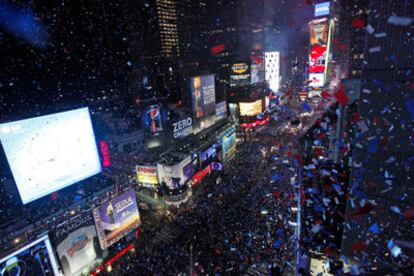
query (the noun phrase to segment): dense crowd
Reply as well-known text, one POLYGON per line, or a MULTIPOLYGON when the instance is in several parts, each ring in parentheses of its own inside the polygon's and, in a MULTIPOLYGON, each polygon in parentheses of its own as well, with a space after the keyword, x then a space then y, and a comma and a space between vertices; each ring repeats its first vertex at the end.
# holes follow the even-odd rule
POLYGON ((170 242, 158 241, 154 243, 150 241, 116 265, 114 269, 123 275, 176 275, 189 273, 191 269, 195 275, 208 274, 239 275, 245 273, 252 268, 258 268, 275 275, 294 266, 294 228, 290 226, 289 221, 294 221, 296 216, 290 209, 295 203, 294 194, 289 182, 293 171, 288 168, 290 164, 282 163, 283 156, 275 158, 278 153, 273 153, 269 159, 263 159, 262 151, 267 147, 259 142, 248 142, 241 147, 234 159, 229 162, 222 171, 216 171, 200 184, 200 193, 194 200, 192 205, 179 212, 174 220, 161 226, 169 228, 173 236, 170 242), (279 171, 276 181, 271 167, 279 171))

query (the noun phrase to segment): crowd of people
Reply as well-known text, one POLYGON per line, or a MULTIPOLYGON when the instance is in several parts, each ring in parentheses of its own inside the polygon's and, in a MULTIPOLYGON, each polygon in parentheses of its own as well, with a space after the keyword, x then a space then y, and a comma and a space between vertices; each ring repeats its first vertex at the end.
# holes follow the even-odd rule
POLYGON ((263 160, 263 150, 270 152, 268 145, 256 141, 243 144, 234 158, 224 166, 223 171, 214 171, 206 180, 199 184, 200 193, 194 199, 192 205, 177 213, 175 219, 162 226, 169 228, 172 234, 171 241, 156 240, 157 242, 146 241, 142 246, 113 268, 123 275, 184 275, 191 271, 196 275, 208 274, 241 275, 251 269, 260 268, 262 272, 276 275, 294 267, 295 247, 294 229, 289 222, 295 220, 296 214, 290 210, 296 203, 292 186, 288 185, 294 170, 289 170, 290 165, 282 162, 283 157, 275 158, 282 152, 273 152, 263 160), (276 166, 278 173, 274 174, 276 166))

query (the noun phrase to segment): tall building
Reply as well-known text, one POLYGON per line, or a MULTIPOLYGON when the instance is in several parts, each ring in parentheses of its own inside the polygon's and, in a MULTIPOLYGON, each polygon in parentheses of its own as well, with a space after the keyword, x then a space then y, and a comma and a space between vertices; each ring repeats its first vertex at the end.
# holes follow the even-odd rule
POLYGON ((401 0, 389 1, 373 1, 369 1, 369 12, 366 30, 364 57, 361 76, 362 82, 358 111, 353 115, 358 131, 354 148, 350 188, 346 210, 344 231, 341 248, 346 263, 364 266, 365 268, 384 272, 391 271, 391 268, 402 270, 413 267, 413 225, 414 177, 413 164, 414 148, 412 131, 414 126, 414 99, 412 95, 412 81, 414 77, 412 67, 414 63, 412 32, 414 9, 414 2, 401 0))

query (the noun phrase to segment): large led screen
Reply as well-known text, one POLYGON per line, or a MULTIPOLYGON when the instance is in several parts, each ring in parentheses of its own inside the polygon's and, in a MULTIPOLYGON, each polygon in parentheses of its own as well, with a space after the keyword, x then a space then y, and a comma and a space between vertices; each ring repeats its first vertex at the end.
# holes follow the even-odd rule
POLYGON ((310 26, 310 44, 309 67, 309 73, 324 73, 326 69, 328 52, 327 53, 328 36, 329 32, 328 31, 328 20, 325 18, 317 20, 311 21, 310 26))
POLYGON ((83 270, 86 270, 95 263, 95 261, 101 252, 94 224, 94 221, 91 212, 85 212, 57 226, 55 230, 55 242, 57 245, 57 253, 65 276, 83 275, 83 270))
POLYGON ((207 75, 203 76, 193 77, 191 80, 191 92, 192 106, 194 122, 193 129, 195 133, 200 131, 211 126, 215 123, 215 111, 216 107, 215 86, 215 80, 214 75, 207 75))
POLYGON ((112 245, 140 225, 140 216, 138 211, 138 207, 134 191, 133 189, 132 189, 124 193, 105 203, 99 207, 94 209, 93 212, 101 248, 105 249, 112 245))
POLYGON ((36 275, 37 276, 55 276, 59 275, 56 259, 55 259, 48 236, 45 236, 29 244, 9 255, 1 259, 0 260, 0 267, 1 275, 7 276, 11 275, 28 276, 36 275))
POLYGON ((164 184, 171 190, 176 190, 181 188, 193 175, 192 162, 191 156, 188 156, 180 162, 178 164, 172 165, 161 164, 157 164, 157 168, 159 183, 164 184))
POLYGON ((257 101, 249 103, 245 103, 243 102, 239 103, 240 109, 240 115, 243 116, 255 116, 259 114, 263 111, 262 108, 262 100, 257 100, 257 101))
POLYGON ((76 110, 7 123, 0 124, 0 139, 2 144, 14 178, 23 203, 25 204, 101 172, 101 166, 89 112, 88 107, 76 110))
POLYGON ((236 151, 236 133, 237 132, 233 131, 227 134, 222 137, 223 159, 225 160, 229 159, 236 151))

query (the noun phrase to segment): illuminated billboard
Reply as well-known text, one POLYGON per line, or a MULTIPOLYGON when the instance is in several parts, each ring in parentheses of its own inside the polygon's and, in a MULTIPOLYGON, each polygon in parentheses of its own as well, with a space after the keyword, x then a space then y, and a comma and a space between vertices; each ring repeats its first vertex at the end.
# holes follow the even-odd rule
POLYGON ((327 46, 328 42, 328 34, 329 36, 328 27, 328 21, 326 18, 311 21, 310 26, 310 42, 309 67, 309 73, 325 73, 328 56, 327 46))
POLYGON ((23 120, 0 124, 0 138, 23 204, 25 204, 85 179, 101 172, 101 164, 88 108, 83 108, 70 111, 23 120))
POLYGON ((247 63, 234 63, 236 64, 232 64, 231 68, 230 79, 230 87, 241 86, 247 85, 251 83, 250 65, 247 63))
POLYGON ((148 107, 143 115, 144 123, 146 127, 146 129, 148 129, 152 135, 156 135, 158 134, 164 130, 163 125, 163 120, 166 120, 163 117, 161 105, 157 104, 155 104, 148 106, 148 107))
POLYGON ((240 116, 255 116, 259 114, 263 111, 262 106, 262 100, 258 100, 254 102, 246 103, 240 102, 239 104, 240 112, 240 116))
POLYGON ((95 229, 94 222, 91 212, 86 212, 76 216, 68 221, 58 225, 55 230, 54 240, 57 245, 56 250, 61 265, 65 276, 81 275, 84 270, 88 270, 89 267, 93 266, 94 261, 101 255, 97 234, 95 229))
POLYGON ((216 121, 219 121, 225 119, 227 116, 227 105, 226 101, 223 101, 216 104, 216 121))
POLYGON ((215 123, 215 110, 216 106, 215 89, 215 80, 214 75, 206 75, 204 76, 199 76, 191 78, 191 93, 193 116, 194 119, 193 126, 194 133, 198 133, 202 130, 211 126, 215 123))
POLYGON ((266 52, 265 55, 265 79, 268 83, 271 90, 275 92, 279 91, 280 85, 280 56, 279 52, 266 52))
POLYGON ((309 82, 308 86, 310 87, 317 88, 323 87, 325 83, 325 77, 323 73, 310 73, 309 76, 309 82))
POLYGON ((136 166, 137 178, 139 183, 144 186, 155 186, 159 184, 158 180, 157 171, 157 167, 155 166, 136 166))
POLYGON ((173 129, 173 138, 176 139, 183 138, 193 133, 193 119, 190 117, 185 117, 187 118, 182 118, 177 121, 172 123, 173 129))
POLYGON ((157 170, 159 183, 164 184, 171 190, 175 190, 179 189, 186 184, 186 183, 192 176, 194 172, 193 171, 192 160, 191 156, 187 156, 187 157, 177 164, 173 165, 161 164, 157 164, 157 170))
POLYGON ((233 130, 223 135, 221 143, 222 143, 223 160, 226 160, 230 158, 236 151, 236 134, 235 130, 233 130))
POLYGON ((101 248, 104 250, 138 227, 140 223, 140 216, 138 210, 137 203, 134 190, 132 189, 99 206, 93 210, 94 218, 101 248))
POLYGON ((56 261, 48 236, 46 235, 27 245, 0 260, 0 267, 1 275, 19 275, 54 276, 58 276, 59 274, 56 261))
POLYGON ((314 16, 316 17, 329 15, 330 13, 330 2, 322 2, 324 3, 319 3, 315 5, 315 9, 314 16))

